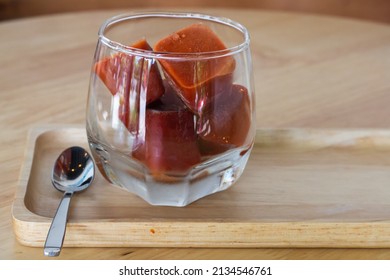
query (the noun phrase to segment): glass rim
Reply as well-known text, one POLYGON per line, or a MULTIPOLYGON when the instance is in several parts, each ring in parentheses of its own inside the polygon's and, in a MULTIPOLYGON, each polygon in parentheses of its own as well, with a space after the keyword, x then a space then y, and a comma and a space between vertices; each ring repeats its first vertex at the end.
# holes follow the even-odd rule
POLYGON ((250 37, 247 28, 241 24, 228 18, 199 13, 185 12, 146 12, 144 13, 130 13, 117 15, 107 19, 103 23, 99 28, 98 35, 99 40, 107 46, 115 50, 126 53, 126 54, 139 56, 147 58, 180 60, 185 59, 205 59, 216 58, 234 55, 248 48, 250 43, 250 37), (111 26, 117 23, 133 19, 146 18, 154 18, 189 18, 202 20, 221 24, 235 29, 243 35, 243 41, 239 44, 222 50, 207 52, 188 53, 168 52, 163 52, 144 50, 131 47, 110 39, 104 35, 105 31, 111 26))

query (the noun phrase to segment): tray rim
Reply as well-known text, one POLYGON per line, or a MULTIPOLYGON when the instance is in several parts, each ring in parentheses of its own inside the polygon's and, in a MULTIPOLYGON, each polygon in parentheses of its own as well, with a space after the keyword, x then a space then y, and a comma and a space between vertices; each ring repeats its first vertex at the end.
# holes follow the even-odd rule
MULTIPOLYGON (((323 221, 284 222, 226 221, 157 221, 147 221, 115 220, 115 227, 110 226, 100 227, 101 234, 96 238, 81 241, 77 236, 83 233, 83 229, 88 229, 100 223, 112 224, 113 219, 85 219, 81 221, 68 223, 67 236, 64 242, 64 247, 117 247, 121 246, 134 247, 259 247, 284 247, 369 248, 390 248, 390 219, 385 221, 349 222, 333 222, 323 221), (132 238, 124 237, 116 242, 109 237, 118 229, 131 233, 132 238), (232 233, 238 230, 243 234, 250 234, 251 238, 247 241, 237 240, 232 233), (318 235, 315 241, 308 242, 307 238, 313 236, 313 232, 319 232, 326 231, 327 235, 318 235), (189 238, 195 231, 204 238, 199 241, 189 238), (218 231, 222 223, 224 228, 229 228, 229 231, 224 230, 223 239, 218 231), (274 232, 283 232, 284 240, 280 239, 274 232), (178 232, 183 236, 188 238, 176 240, 178 232)), ((46 125, 33 127, 29 131, 15 196, 11 209, 14 232, 19 243, 27 246, 42 247, 45 241, 42 237, 42 232, 47 232, 50 226, 51 218, 38 215, 30 211, 24 203, 24 198, 35 152, 36 139, 42 134, 49 131, 59 131, 73 129, 77 131, 86 127, 73 125, 46 125)), ((281 133, 287 136, 293 131, 298 137, 292 141, 285 139, 287 145, 301 145, 302 138, 306 140, 305 145, 334 145, 343 147, 350 146, 368 147, 383 146, 390 149, 390 130, 384 129, 323 129, 301 128, 261 128, 256 131, 256 143, 263 143, 272 140, 272 136, 276 133, 281 133), (353 133, 360 141, 355 143, 342 141, 329 137, 324 140, 324 136, 340 135, 340 133, 353 133), (377 141, 372 141, 374 135, 377 141)))

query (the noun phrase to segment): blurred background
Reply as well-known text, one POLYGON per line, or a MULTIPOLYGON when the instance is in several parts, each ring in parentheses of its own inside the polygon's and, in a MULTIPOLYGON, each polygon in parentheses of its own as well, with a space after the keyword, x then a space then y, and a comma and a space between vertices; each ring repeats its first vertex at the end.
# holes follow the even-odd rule
POLYGON ((292 11, 348 17, 390 23, 390 0, 162 0, 62 0, 0 0, 0 20, 6 20, 47 14, 80 11, 108 9, 129 9, 134 8, 149 9, 190 8, 203 7, 250 8, 285 11, 292 11))

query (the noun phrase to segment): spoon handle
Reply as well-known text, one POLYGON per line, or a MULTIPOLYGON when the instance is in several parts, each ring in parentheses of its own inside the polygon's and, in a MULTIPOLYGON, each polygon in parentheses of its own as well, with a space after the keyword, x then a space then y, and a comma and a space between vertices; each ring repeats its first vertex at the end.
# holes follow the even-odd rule
POLYGON ((65 234, 69 206, 73 192, 65 192, 65 193, 59 205, 49 230, 44 247, 44 255, 52 257, 59 255, 62 247, 65 234))

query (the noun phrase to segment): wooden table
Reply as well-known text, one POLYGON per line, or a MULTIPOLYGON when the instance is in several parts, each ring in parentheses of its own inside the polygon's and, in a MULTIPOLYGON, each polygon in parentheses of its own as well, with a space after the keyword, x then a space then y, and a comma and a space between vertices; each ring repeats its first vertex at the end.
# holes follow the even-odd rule
MULTIPOLYGON (((390 25, 341 18, 250 10, 229 10, 217 9, 202 12, 229 17, 246 25, 251 33, 257 104, 257 127, 362 128, 389 128, 390 117, 390 25)), ((11 209, 20 170, 23 162, 28 130, 35 126, 50 124, 84 125, 85 119, 85 108, 91 64, 100 24, 107 18, 126 11, 101 11, 57 15, 10 21, 0 22, 0 109, 1 134, 0 219, 0 259, 44 259, 42 248, 23 247, 15 239, 12 227, 11 209)), ((304 249, 284 248, 230 249, 160 248, 66 248, 61 255, 61 259, 390 259, 390 249, 304 249)))

